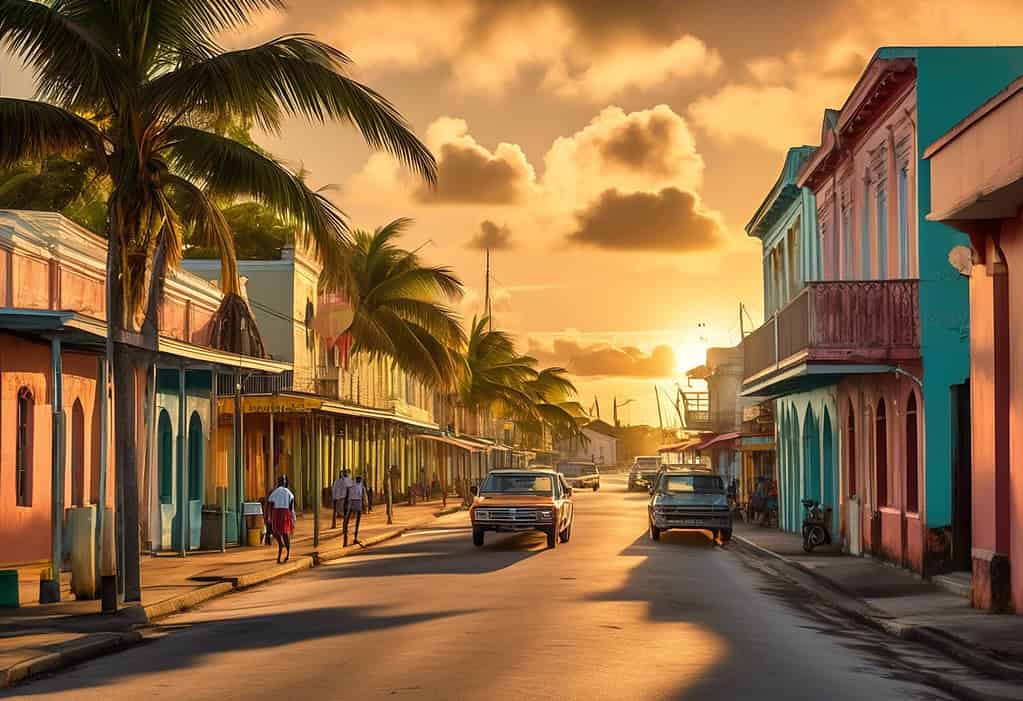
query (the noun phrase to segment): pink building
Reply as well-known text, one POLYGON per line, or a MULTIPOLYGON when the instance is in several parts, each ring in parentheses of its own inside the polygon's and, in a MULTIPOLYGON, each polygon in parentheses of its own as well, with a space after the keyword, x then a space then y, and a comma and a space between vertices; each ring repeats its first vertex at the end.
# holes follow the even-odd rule
POLYGON ((972 427, 972 539, 973 603, 977 608, 1023 613, 1023 442, 1010 437, 1023 433, 1023 332, 1018 314, 1023 302, 1023 188, 1023 78, 1017 79, 931 145, 924 154, 930 159, 932 198, 929 219, 946 223, 968 234, 973 256, 953 252, 951 259, 970 279, 970 332, 972 427))
MULTIPOLYGON (((74 537, 80 516, 87 528, 97 529, 103 512, 114 503, 113 456, 107 440, 113 405, 104 396, 106 241, 55 213, 0 210, 0 531, 6 535, 0 567, 32 566, 55 561, 59 567, 83 556, 90 562, 97 560, 87 546, 97 534, 74 537)), ((168 277, 162 304, 157 378, 139 377, 138 415, 140 507, 144 541, 152 550, 198 548, 200 512, 204 503, 214 502, 217 450, 211 427, 216 420, 211 376, 224 368, 278 372, 291 366, 210 349, 210 325, 223 297, 217 288, 199 277, 181 271, 168 277), (187 451, 176 451, 175 445, 189 446, 187 451)), ((91 591, 91 586, 81 586, 75 591, 91 591)))

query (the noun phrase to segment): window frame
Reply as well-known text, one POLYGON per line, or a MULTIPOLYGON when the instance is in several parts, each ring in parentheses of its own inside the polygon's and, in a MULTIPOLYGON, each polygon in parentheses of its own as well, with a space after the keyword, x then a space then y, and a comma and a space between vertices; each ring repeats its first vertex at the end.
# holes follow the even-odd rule
POLYGON ((33 471, 34 433, 34 394, 28 386, 23 386, 18 389, 16 402, 15 449, 15 502, 17 507, 26 508, 31 508, 33 500, 33 471))

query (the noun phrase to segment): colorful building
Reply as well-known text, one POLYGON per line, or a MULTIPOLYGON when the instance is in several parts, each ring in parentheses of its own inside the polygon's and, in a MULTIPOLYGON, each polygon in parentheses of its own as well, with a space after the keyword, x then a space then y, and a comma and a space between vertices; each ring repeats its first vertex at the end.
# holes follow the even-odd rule
POLYGON ((790 151, 790 158, 806 158, 797 175, 779 182, 805 204, 812 202, 813 229, 805 223, 796 252, 802 279, 787 278, 771 266, 764 273, 769 281, 785 280, 788 292, 799 290, 784 306, 766 305, 775 312, 746 341, 746 368, 743 393, 749 396, 798 397, 805 402, 781 401, 777 415, 782 507, 788 529, 799 520, 799 500, 805 496, 834 497, 839 534, 853 553, 863 549, 926 574, 969 564, 969 502, 961 496, 969 480, 969 454, 962 417, 968 414, 968 300, 966 283, 947 263, 949 251, 967 239, 960 232, 924 217, 930 209, 929 167, 922 149, 1023 68, 1023 48, 927 48, 880 48, 840 110, 825 112, 820 146, 807 155, 790 151))
MULTIPOLYGON (((0 497, 0 528, 9 536, 2 557, 4 565, 23 565, 49 561, 59 569, 67 562, 89 562, 95 571, 102 520, 112 516, 114 485, 110 444, 111 402, 105 378, 105 315, 106 241, 55 213, 1 210, 0 215, 0 497), (83 528, 94 531, 91 537, 74 532, 83 528)), ((204 280, 180 271, 168 276, 160 309, 160 336, 154 376, 140 374, 137 423, 142 538, 151 550, 199 548, 204 507, 225 505, 237 524, 245 493, 232 487, 244 483, 235 466, 214 470, 211 423, 213 375, 228 372, 281 372, 290 366, 210 348, 210 325, 222 299, 219 291, 204 280)), ((94 584, 79 578, 72 585, 78 595, 95 594, 94 584)))
POLYGON ((978 608, 1023 613, 1023 444, 1013 438, 1023 430, 1023 333, 1015 322, 1023 299, 1023 276, 1018 271, 1023 264, 1023 170, 1023 133, 1020 129, 1020 116, 1023 112, 1023 78, 1018 78, 937 139, 924 152, 930 166, 930 221, 944 223, 968 234, 970 249, 954 252, 949 260, 969 279, 970 318, 971 422, 972 481, 968 495, 972 503, 971 551, 973 604, 978 608))

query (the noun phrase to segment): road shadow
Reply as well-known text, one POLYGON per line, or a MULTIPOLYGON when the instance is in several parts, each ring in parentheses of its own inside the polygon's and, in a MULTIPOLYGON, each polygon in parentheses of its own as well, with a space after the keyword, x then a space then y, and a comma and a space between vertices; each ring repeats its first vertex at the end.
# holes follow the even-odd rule
POLYGON ((327 578, 354 578, 429 575, 476 575, 496 572, 521 563, 546 551, 546 535, 538 532, 528 532, 513 534, 487 534, 487 544, 480 549, 471 544, 471 530, 466 528, 463 533, 414 539, 364 551, 356 561, 343 559, 317 570, 318 575, 327 578))
POLYGON ((60 677, 38 679, 12 688, 0 690, 0 698, 21 697, 53 693, 55 685, 66 690, 68 684, 94 686, 98 687, 136 676, 144 676, 170 671, 187 675, 189 669, 202 665, 206 657, 224 653, 235 653, 275 648, 312 640, 338 638, 337 644, 343 645, 345 636, 361 633, 393 629, 400 635, 400 629, 421 623, 474 613, 474 609, 466 609, 402 615, 389 614, 384 607, 361 606, 357 607, 330 607, 269 613, 239 617, 229 617, 161 626, 161 629, 186 634, 168 636, 152 643, 164 646, 165 654, 147 656, 145 671, 138 670, 132 654, 148 645, 137 646, 119 654, 117 664, 94 664, 87 678, 64 671, 60 677), (193 629, 201 629, 201 634, 189 635, 193 629))

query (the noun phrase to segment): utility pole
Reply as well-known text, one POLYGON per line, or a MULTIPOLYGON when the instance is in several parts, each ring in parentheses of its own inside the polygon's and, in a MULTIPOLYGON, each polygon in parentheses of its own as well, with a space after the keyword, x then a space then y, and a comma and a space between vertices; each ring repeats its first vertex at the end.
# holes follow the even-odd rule
POLYGON ((739 305, 739 312, 740 334, 740 343, 745 337, 744 325, 743 310, 743 304, 740 300, 739 305))
POLYGON ((617 428, 619 425, 617 397, 613 397, 613 425, 617 428))
POLYGON ((492 332, 492 312, 491 305, 490 282, 490 249, 489 247, 485 249, 485 312, 488 319, 488 330, 492 332))
POLYGON ((654 385, 655 397, 657 408, 659 426, 662 432, 664 428, 660 402, 659 398, 660 394, 656 385, 654 385))

